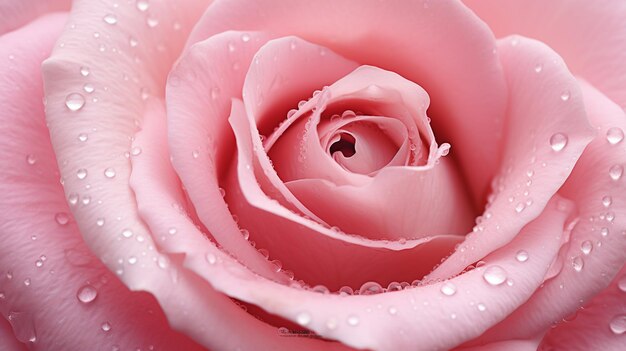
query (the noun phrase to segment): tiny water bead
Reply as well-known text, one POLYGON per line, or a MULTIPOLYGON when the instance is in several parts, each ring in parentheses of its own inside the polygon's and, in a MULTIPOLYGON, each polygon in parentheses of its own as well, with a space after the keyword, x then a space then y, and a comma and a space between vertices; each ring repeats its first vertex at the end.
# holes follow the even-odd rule
POLYGON ((75 112, 81 109, 82 109, 85 104, 85 99, 82 94, 76 93, 72 93, 66 96, 65 104, 67 108, 71 111, 75 112))
POLYGON ((572 258, 572 266, 576 272, 581 272, 584 266, 584 262, 582 258, 579 256, 575 256, 577 257, 572 258))
POLYGON ((586 240, 582 242, 580 248, 583 254, 588 255, 590 254, 593 248, 593 245, 591 241, 587 240, 586 240))
POLYGON ((613 165, 609 170, 609 175, 612 180, 616 181, 620 179, 622 177, 623 173, 623 166, 619 165, 613 165))
POLYGON ((136 6, 139 11, 144 12, 148 10, 149 6, 149 2, 146 0, 137 0, 136 5, 136 6))
POLYGON ((615 145, 621 142, 624 138, 624 133, 622 129, 618 127, 612 127, 607 130, 606 134, 606 138, 610 145, 615 145))
POLYGON ((77 295, 76 296, 79 301, 84 304, 87 304, 93 302, 96 298, 98 294, 97 289, 90 285, 84 285, 77 291, 77 295))
POLYGON ((398 311, 396 307, 392 306, 388 308, 388 310, 389 314, 394 315, 396 315, 398 311))
POLYGON ((85 67, 81 67, 80 70, 80 74, 85 77, 89 76, 90 72, 89 68, 85 67))
POLYGON ((68 224, 70 219, 69 215, 67 213, 63 212, 60 212, 55 214, 55 220, 58 224, 63 226, 68 224))
POLYGON ((122 234, 123 237, 128 238, 132 237, 133 233, 132 230, 128 229, 124 229, 121 234, 122 234))
POLYGON ((356 316, 352 315, 347 318, 347 324, 351 326, 357 326, 360 322, 359 318, 356 316))
POLYGON ((34 165, 37 161, 37 160, 36 156, 32 154, 28 154, 26 158, 26 160, 29 165, 34 165))
POLYGON ((311 315, 307 312, 300 312, 296 317, 296 321, 299 325, 304 326, 308 325, 311 321, 311 315))
POLYGON ((118 20, 116 15, 114 14, 106 14, 103 18, 104 22, 108 24, 113 25, 117 24, 118 20))
POLYGON ((482 275, 484 279, 488 284, 496 286, 501 284, 505 282, 507 278, 507 272, 501 267, 497 265, 493 265, 486 268, 482 275))
POLYGON ((88 135, 85 133, 80 133, 77 138, 78 138, 78 140, 82 142, 86 142, 88 139, 88 135))
POLYGON ((516 260, 520 262, 525 262, 529 259, 529 255, 527 251, 523 250, 519 250, 516 254, 516 260))
POLYGON ((571 95, 570 91, 563 91, 560 96, 561 100, 564 101, 568 101, 570 99, 571 95))
POLYGON ((455 285, 450 282, 446 282, 441 286, 440 290, 443 294, 447 296, 451 296, 455 294, 457 290, 455 285))
POLYGON ((610 331, 617 335, 625 334, 626 330, 626 315, 618 315, 614 317, 613 317, 609 325, 610 331))
POLYGON ((88 171, 86 169, 82 168, 77 170, 77 178, 81 180, 85 179, 87 177, 88 173, 88 171))
POLYGON ((206 255, 206 259, 208 263, 212 265, 216 263, 217 261, 217 257, 212 253, 207 253, 206 255))
POLYGON ((361 287, 359 291, 360 296, 361 295, 369 295, 378 294, 384 292, 384 291, 381 285, 376 282, 365 282, 361 287))
POLYGON ((561 133, 556 133, 551 136, 551 137, 549 141, 551 147, 553 151, 558 152, 562 151, 566 146, 568 142, 568 138, 565 134, 561 133))
POLYGON ((104 170, 104 173, 105 177, 111 179, 115 177, 116 176, 116 172, 114 168, 110 167, 104 170))
POLYGON ((482 312, 486 311, 487 307, 486 309, 486 305, 482 304, 484 303, 480 303, 477 305, 477 309, 481 312, 482 312))
POLYGON ((110 323, 109 322, 105 322, 101 325, 101 329, 105 332, 109 332, 110 331, 112 327, 110 323))
POLYGON ((602 205, 607 208, 611 206, 612 202, 612 197, 610 196, 604 196, 602 199, 602 205))
POLYGON ((249 42, 251 39, 250 35, 246 33, 245 33, 241 35, 241 40, 244 42, 249 42))
POLYGON ((542 64, 537 64, 534 68, 534 70, 537 74, 538 73, 542 72, 543 68, 543 65, 542 64))
POLYGON ((88 83, 87 83, 83 86, 83 90, 88 93, 93 93, 95 90, 94 86, 92 84, 88 83))
POLYGON ((96 225, 100 227, 104 226, 105 222, 105 219, 101 217, 98 217, 96 221, 96 225))
POLYGON ((159 23, 158 19, 152 17, 148 17, 150 18, 147 18, 146 23, 150 28, 155 28, 159 23))
POLYGON ((604 237, 608 236, 609 234, 609 229, 605 227, 602 227, 600 230, 600 234, 604 237))

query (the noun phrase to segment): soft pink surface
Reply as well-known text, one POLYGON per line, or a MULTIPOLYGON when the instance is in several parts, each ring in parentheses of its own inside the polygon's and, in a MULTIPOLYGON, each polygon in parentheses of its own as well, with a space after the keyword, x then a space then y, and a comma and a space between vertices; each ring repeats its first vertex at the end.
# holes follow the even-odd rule
POLYGON ((49 12, 60 11, 68 11, 71 6, 71 0, 24 0, 18 1, 8 0, 0 2, 0 35, 20 28, 36 18, 49 12))
MULTIPOLYGON (((97 347, 110 349, 116 346, 124 349, 154 347, 158 349, 173 349, 177 347, 191 350, 202 349, 187 337, 170 329, 161 309, 151 294, 130 292, 89 250, 81 238, 59 183, 59 174, 44 117, 43 94, 40 66, 43 59, 47 57, 66 20, 67 15, 47 15, 18 30, 0 38, 0 88, 3 92, 0 96, 0 131, 3 136, 0 143, 0 167, 4 170, 0 175, 0 200, 2 244, 0 248, 0 313, 11 323, 15 340, 5 339, 7 321, 2 320, 2 347, 18 349, 16 341, 32 350, 83 350, 97 347), (87 285, 97 290, 97 296, 91 303, 80 303, 77 297, 79 290, 87 285), (102 330, 104 323, 110 323, 110 331, 102 330), (9 54, 14 55, 14 59, 6 59, 9 54)), ((97 205, 95 199, 88 206, 81 202, 75 206, 86 208, 97 205)))

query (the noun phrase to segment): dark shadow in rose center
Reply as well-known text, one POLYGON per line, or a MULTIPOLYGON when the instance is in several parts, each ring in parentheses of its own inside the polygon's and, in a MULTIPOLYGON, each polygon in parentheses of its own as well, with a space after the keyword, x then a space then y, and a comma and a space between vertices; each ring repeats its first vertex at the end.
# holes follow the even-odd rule
POLYGON ((332 144, 329 151, 330 151, 331 155, 337 152, 342 152, 343 156, 348 158, 353 156, 356 152, 355 146, 356 142, 355 138, 351 135, 346 133, 341 133, 340 139, 332 144))

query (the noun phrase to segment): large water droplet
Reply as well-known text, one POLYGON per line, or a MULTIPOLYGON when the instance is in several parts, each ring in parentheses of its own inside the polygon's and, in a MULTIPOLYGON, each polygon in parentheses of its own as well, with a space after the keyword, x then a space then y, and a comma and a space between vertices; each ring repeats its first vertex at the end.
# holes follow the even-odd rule
POLYGON ((79 289, 76 296, 79 301, 85 304, 87 304, 95 300, 97 296, 98 292, 97 291, 93 286, 89 285, 85 285, 79 289))
POLYGON ((55 215, 55 221, 60 225, 67 225, 69 222, 70 218, 68 214, 64 212, 60 212, 56 214, 55 215))
POLYGON ((118 21, 117 16, 114 14, 106 14, 103 18, 104 22, 111 25, 115 25, 118 21))
POLYGON ((607 130, 606 134, 606 138, 608 142, 612 145, 614 145, 620 143, 624 138, 624 133, 622 129, 618 127, 612 127, 607 130))
POLYGON ((82 180, 86 178, 88 174, 88 171, 86 169, 82 168, 77 170, 77 178, 82 180))
POLYGON ((593 245, 591 241, 587 240, 586 240, 582 242, 581 243, 581 252, 582 250, 583 254, 588 255, 590 254, 593 248, 593 245))
POLYGON ((137 0, 136 5, 137 9, 140 11, 144 12, 148 10, 149 6, 149 2, 146 0, 137 0))
POLYGON ((550 141, 551 148, 555 151, 558 152, 564 149, 566 146, 568 142, 568 138, 565 134, 561 133, 556 133, 551 136, 550 141))
POLYGON ((455 294, 457 290, 455 285, 450 282, 446 282, 441 286, 440 290, 443 294, 447 296, 451 296, 455 294))
POLYGON ((105 177, 109 178, 110 179, 115 177, 116 176, 116 172, 114 168, 110 167, 108 168, 106 168, 104 172, 105 177))
POLYGON ((74 111, 74 112, 80 110, 85 104, 85 100, 83 96, 81 94, 77 93, 72 93, 68 95, 67 94, 65 102, 66 106, 69 110, 74 111))
POLYGON ((616 181, 620 179, 622 177, 623 173, 623 167, 620 165, 613 165, 609 170, 609 174, 610 178, 616 181))
POLYGON ((528 260, 529 256, 528 252, 524 250, 519 250, 516 254, 516 260, 520 262, 525 262, 528 260))
POLYGON ((609 325, 610 329, 614 334, 619 335, 624 334, 626 331, 626 315, 617 315, 611 320, 609 325))
POLYGON ((486 268, 483 273, 483 277, 485 281, 491 285, 499 285, 505 282, 507 278, 507 274, 505 270, 501 267, 497 265, 493 265, 486 268))
POLYGON ((577 256, 572 259, 572 266, 576 272, 581 272, 584 266, 584 262, 582 258, 579 256, 577 256))
POLYGON ((361 287, 359 291, 360 296, 361 295, 370 295, 382 293, 384 291, 381 285, 376 282, 365 282, 361 287))
POLYGON ((299 325, 304 326, 308 325, 311 321, 311 315, 307 312, 301 312, 296 316, 296 320, 299 325))

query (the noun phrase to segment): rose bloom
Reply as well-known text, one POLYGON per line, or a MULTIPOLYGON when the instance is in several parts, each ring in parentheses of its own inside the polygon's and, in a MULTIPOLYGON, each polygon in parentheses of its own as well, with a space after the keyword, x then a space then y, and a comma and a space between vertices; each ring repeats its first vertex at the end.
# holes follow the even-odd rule
POLYGON ((5 0, 0 3, 0 297, 0 350, 624 350, 626 346, 626 140, 626 1, 445 0, 288 0, 5 0))

